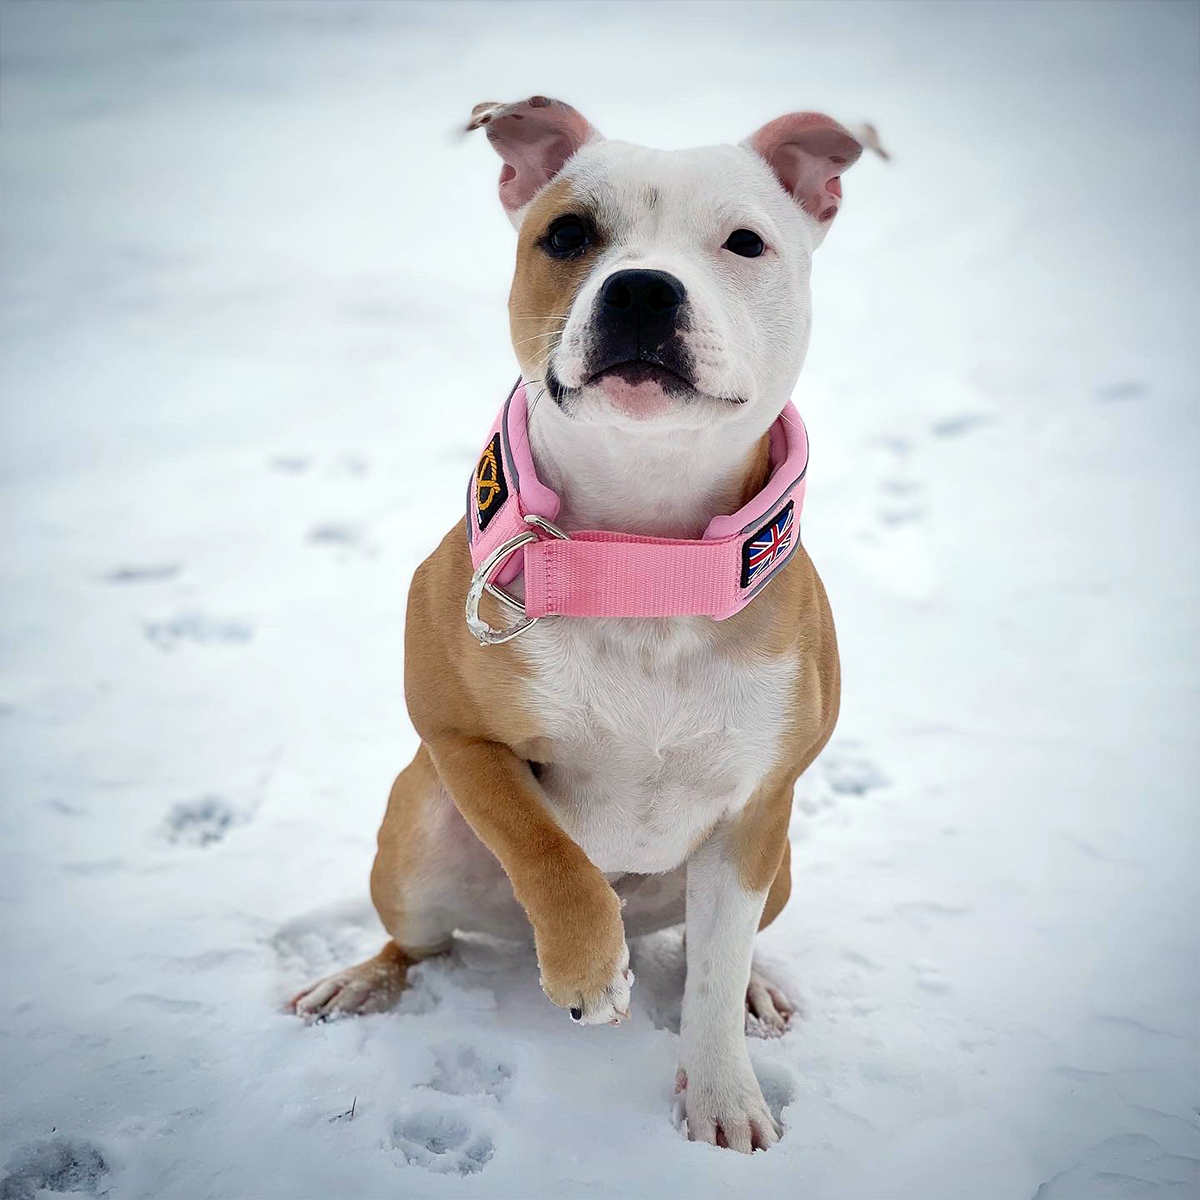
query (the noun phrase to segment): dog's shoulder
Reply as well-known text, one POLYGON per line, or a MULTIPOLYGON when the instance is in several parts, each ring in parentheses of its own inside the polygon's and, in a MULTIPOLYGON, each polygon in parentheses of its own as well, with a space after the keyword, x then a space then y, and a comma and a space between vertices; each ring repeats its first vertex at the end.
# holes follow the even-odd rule
MULTIPOLYGON (((457 522, 415 572, 408 597, 405 636, 405 691, 410 715, 419 734, 426 740, 440 733, 463 732, 510 745, 537 736, 536 722, 521 704, 517 682, 529 669, 510 643, 481 648, 465 622, 465 601, 473 570, 469 546, 462 522, 457 522)), ((498 601, 485 592, 479 612, 488 623, 498 628, 512 620, 498 601)))

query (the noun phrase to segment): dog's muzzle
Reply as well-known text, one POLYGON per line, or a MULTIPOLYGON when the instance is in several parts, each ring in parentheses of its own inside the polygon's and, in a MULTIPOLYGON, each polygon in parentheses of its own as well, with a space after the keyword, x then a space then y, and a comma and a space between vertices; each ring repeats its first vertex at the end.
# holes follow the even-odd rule
POLYGON ((693 368, 681 335, 687 324, 687 294, 683 284, 673 275, 660 270, 630 269, 616 272, 606 280, 597 299, 592 319, 592 350, 588 357, 587 372, 590 382, 612 368, 641 364, 660 369, 659 382, 670 389, 672 376, 676 377, 678 390, 693 388, 693 368))

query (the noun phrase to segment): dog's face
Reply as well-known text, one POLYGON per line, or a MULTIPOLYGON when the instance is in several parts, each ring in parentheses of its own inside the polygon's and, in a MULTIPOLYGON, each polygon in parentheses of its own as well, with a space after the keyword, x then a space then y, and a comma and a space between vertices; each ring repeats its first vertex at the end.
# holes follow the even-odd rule
POLYGON ((774 121, 743 145, 668 152, 603 140, 572 108, 536 97, 516 105, 477 107, 472 125, 487 125, 490 140, 504 158, 500 196, 519 231, 517 262, 510 301, 512 339, 526 382, 574 420, 611 426, 653 422, 660 428, 695 429, 733 420, 764 430, 785 405, 802 365, 810 336, 810 258, 837 210, 841 195, 839 174, 862 153, 859 141, 827 118, 803 114, 774 121))

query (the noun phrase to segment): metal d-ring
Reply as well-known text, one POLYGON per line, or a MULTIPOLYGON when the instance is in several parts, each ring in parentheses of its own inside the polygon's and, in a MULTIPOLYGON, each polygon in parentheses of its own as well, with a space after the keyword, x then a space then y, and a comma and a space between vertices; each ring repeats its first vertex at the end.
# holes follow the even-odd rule
POLYGON ((466 600, 466 621, 471 631, 483 646, 504 643, 520 635, 542 618, 527 616, 522 602, 499 586, 490 582, 490 577, 501 562, 517 549, 541 539, 537 530, 563 540, 568 540, 568 535, 551 522, 535 514, 530 514, 524 517, 526 524, 535 527, 516 534, 495 548, 473 573, 466 600), (485 590, 504 604, 522 615, 514 624, 500 629, 493 628, 479 616, 479 605, 485 590))

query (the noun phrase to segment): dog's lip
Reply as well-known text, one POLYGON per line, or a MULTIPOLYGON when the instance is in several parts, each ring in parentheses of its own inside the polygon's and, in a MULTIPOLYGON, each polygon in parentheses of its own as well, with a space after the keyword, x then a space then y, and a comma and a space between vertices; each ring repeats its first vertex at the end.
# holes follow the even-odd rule
POLYGON ((647 359, 638 359, 611 364, 584 380, 581 384, 572 386, 565 383, 560 379, 551 361, 547 363, 544 374, 544 380, 546 388, 556 404, 560 404, 583 388, 598 381, 605 373, 618 367, 645 363, 657 367, 680 381, 698 396, 706 397, 716 402, 740 406, 746 403, 746 397, 737 395, 729 396, 716 396, 701 391, 694 383, 659 363, 652 363, 647 359))
POLYGON ((614 373, 622 373, 628 371, 647 372, 652 379, 655 374, 660 374, 683 385, 691 391, 697 390, 693 381, 671 368, 649 357, 640 356, 619 362, 610 364, 595 373, 586 380, 586 384, 595 384, 601 381, 604 377, 614 373))

